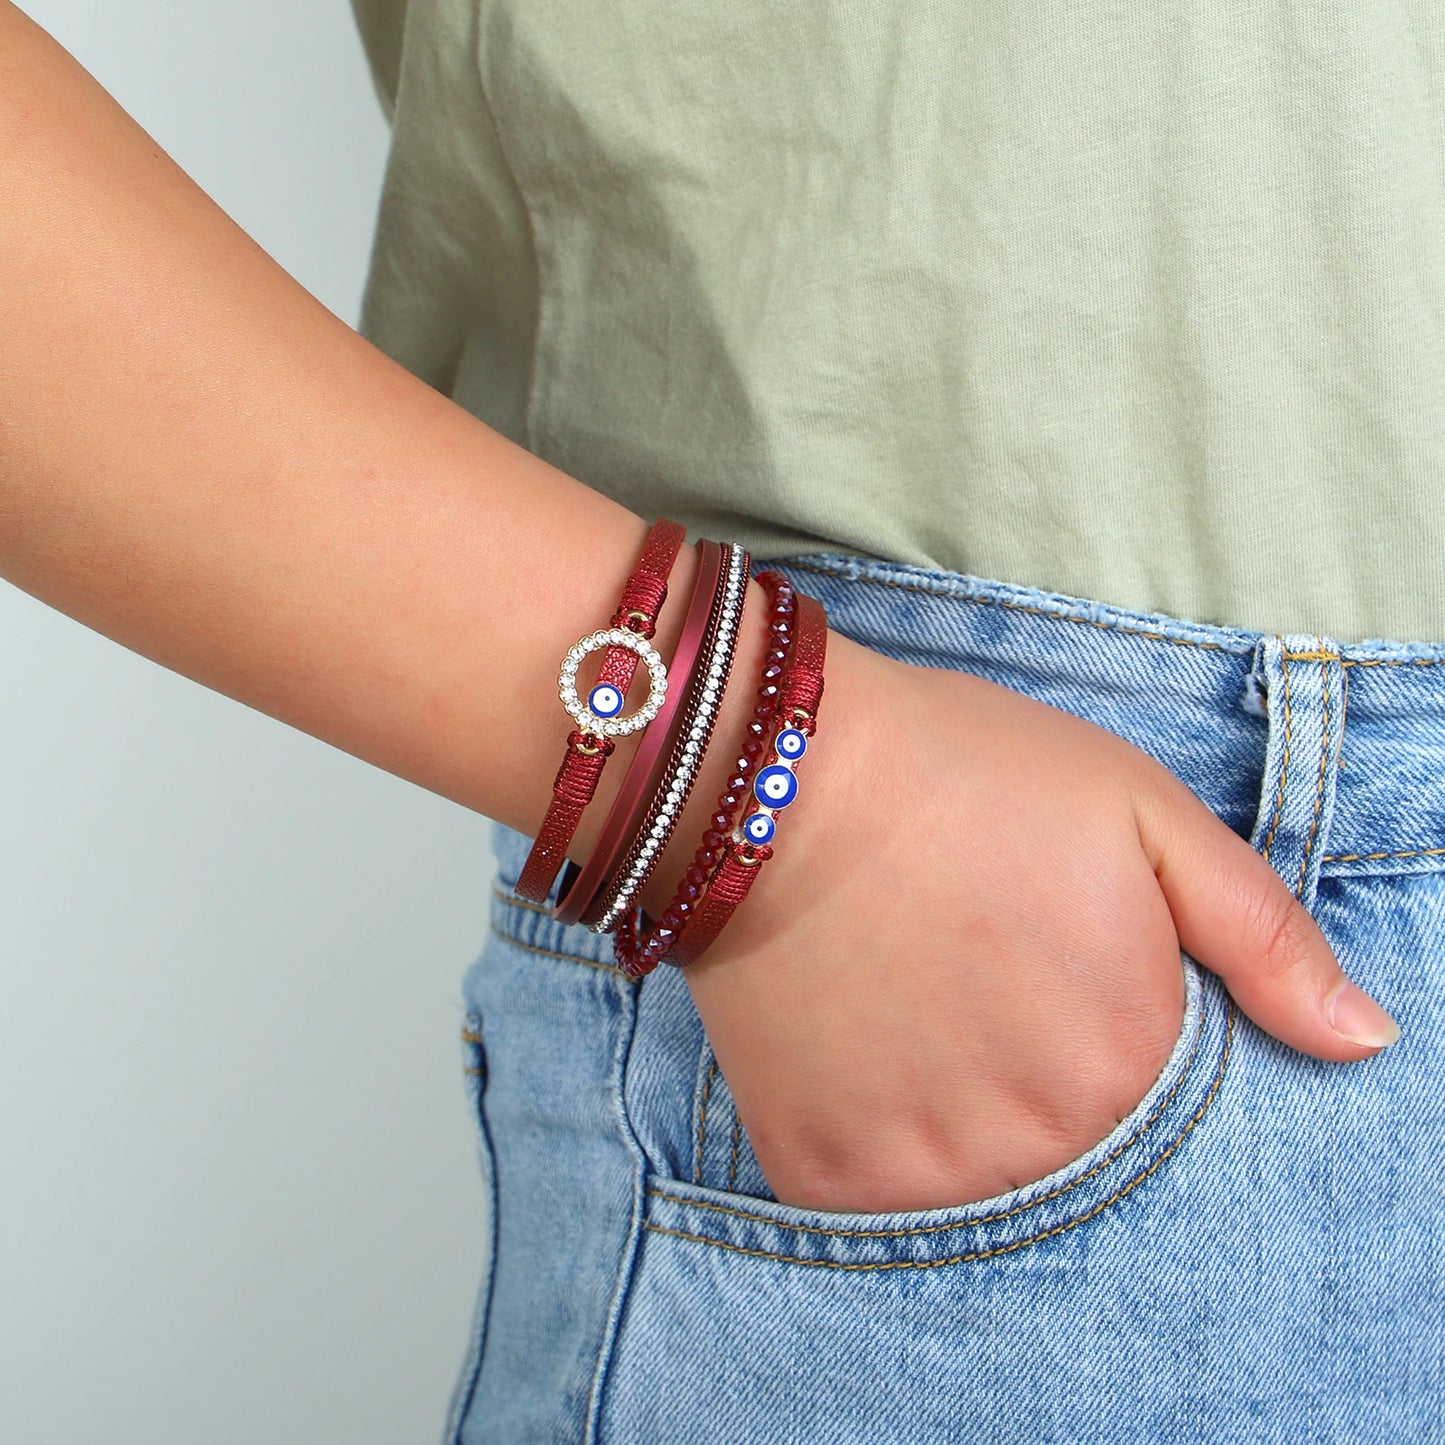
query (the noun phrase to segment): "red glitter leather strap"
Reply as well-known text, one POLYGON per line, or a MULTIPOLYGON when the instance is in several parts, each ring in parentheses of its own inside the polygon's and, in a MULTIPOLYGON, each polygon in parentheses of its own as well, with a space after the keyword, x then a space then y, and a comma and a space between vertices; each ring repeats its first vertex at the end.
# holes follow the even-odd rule
POLYGON ((604 823, 592 855, 584 865, 568 863, 552 917, 566 924, 576 923, 587 915, 593 902, 617 870, 630 847, 668 761, 685 718, 684 700, 691 692, 696 668, 723 582, 723 547, 715 541, 703 538, 698 542, 699 562, 694 587, 674 654, 668 666, 669 684, 667 698, 657 716, 646 729, 604 823))
MULTIPOLYGON (((764 864, 774 853, 771 844, 756 844, 729 837, 723 858, 698 907, 661 959, 680 967, 695 961, 714 942, 740 903, 746 898, 764 864)), ((796 593, 797 620, 793 654, 781 692, 779 719, 786 726, 811 736, 815 729, 817 709, 823 691, 828 621, 822 604, 807 594, 796 593)), ((765 770, 755 779, 761 786, 765 770)))
MULTIPOLYGON (((554 781, 552 799, 514 889, 517 896, 539 903, 545 899, 564 861, 584 809, 593 798, 604 765, 615 749, 612 738, 580 727, 569 733, 566 752, 554 781)), ((655 634, 657 618, 667 594, 667 581, 686 534, 685 526, 667 519, 658 519, 650 529, 638 563, 629 578, 609 627, 647 639, 655 634)), ((594 689, 604 683, 616 688, 619 698, 624 697, 635 675, 640 654, 627 646, 607 646, 594 689)))

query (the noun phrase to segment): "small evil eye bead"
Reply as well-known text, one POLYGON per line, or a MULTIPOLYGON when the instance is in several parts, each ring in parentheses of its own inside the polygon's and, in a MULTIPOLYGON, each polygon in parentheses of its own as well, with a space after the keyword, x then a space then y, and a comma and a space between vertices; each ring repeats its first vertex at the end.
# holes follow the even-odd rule
POLYGON ((745 840, 755 845, 761 845, 770 842, 775 832, 774 820, 765 813, 757 813, 750 816, 743 825, 742 832, 745 840))
POLYGON ((805 753, 808 744, 805 734, 796 728, 786 728, 778 734, 774 746, 779 758, 788 761, 795 761, 805 753))
POLYGON ((624 702, 623 695, 617 687, 608 683, 599 683, 589 692, 587 707, 598 718, 615 718, 622 710, 624 702))
POLYGON ((754 780, 754 793, 759 802, 765 807, 776 809, 783 808, 793 801, 797 792, 797 780, 790 767, 774 764, 762 770, 754 780))

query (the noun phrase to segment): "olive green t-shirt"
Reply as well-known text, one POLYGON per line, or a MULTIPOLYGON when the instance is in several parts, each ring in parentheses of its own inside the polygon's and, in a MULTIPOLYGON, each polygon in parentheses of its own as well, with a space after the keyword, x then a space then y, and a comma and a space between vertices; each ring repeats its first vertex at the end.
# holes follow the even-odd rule
POLYGON ((830 549, 977 575, 1207 622, 1362 639, 1445 639, 1445 8, 1441 1, 981 0, 973 4, 852 0, 629 0, 352 0, 392 138, 362 315, 362 334, 490 425, 646 518, 666 515, 767 558, 830 549))

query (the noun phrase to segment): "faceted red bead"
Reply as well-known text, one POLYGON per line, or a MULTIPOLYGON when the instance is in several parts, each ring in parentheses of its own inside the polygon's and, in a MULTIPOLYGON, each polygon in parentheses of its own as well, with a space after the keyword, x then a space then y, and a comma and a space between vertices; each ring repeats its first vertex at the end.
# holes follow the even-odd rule
POLYGON ((687 868, 686 875, 687 881, 700 889, 707 881, 710 875, 710 869, 698 863, 694 863, 687 868))
POLYGON ((748 791, 748 783, 746 777, 739 773, 727 781, 727 788, 729 792, 744 793, 748 791))
POLYGON ((711 851, 720 850, 726 839, 726 834, 722 831, 715 829, 710 829, 703 834, 703 846, 711 851))
POLYGON ((731 813, 719 810, 711 819, 712 827, 724 835, 730 830, 732 821, 731 813))
POLYGON ((766 747, 765 739, 749 737, 744 744, 744 751, 750 762, 755 763, 766 747))
POLYGON ((731 790, 719 796, 718 805, 720 811, 725 810, 730 818, 737 808, 740 801, 740 796, 731 790))
POLYGON ((701 887, 689 881, 684 881, 678 888, 676 902, 686 902, 689 906, 701 896, 701 887))
POLYGON ((783 675, 785 669, 781 664, 775 663, 770 663, 762 672, 761 676, 765 680, 771 682, 783 675))

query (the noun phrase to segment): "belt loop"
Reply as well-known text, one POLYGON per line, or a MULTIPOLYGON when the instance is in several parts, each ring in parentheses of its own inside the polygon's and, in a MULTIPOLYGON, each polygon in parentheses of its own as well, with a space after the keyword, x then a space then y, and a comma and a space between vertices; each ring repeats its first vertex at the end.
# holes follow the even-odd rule
POLYGON ((1250 841, 1307 909, 1313 907, 1321 858, 1330 829, 1345 723, 1344 669, 1336 643, 1314 634, 1286 633, 1261 638, 1250 677, 1262 672, 1268 735, 1258 814, 1250 841))

